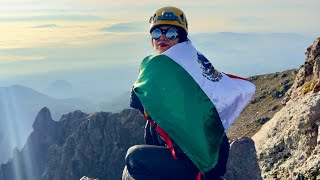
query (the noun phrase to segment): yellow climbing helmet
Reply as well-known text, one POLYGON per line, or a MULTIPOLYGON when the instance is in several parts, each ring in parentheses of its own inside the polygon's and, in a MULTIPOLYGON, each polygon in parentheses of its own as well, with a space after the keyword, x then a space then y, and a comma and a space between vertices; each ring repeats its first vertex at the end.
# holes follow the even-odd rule
POLYGON ((183 11, 175 7, 169 6, 158 9, 152 17, 151 15, 149 22, 151 23, 150 28, 150 32, 158 26, 163 25, 172 25, 180 27, 184 30, 185 30, 186 34, 188 33, 188 25, 186 17, 183 11))

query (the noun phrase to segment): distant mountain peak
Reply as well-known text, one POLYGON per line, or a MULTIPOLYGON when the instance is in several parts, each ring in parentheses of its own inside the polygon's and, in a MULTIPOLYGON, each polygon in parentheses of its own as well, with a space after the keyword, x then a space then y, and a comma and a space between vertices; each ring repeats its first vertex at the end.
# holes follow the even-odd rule
POLYGON ((72 87, 71 83, 65 80, 57 80, 55 81, 48 86, 50 87, 51 86, 55 87, 66 88, 72 88, 72 87))
POLYGON ((51 96, 55 97, 56 98, 70 98, 74 96, 73 89, 73 87, 71 83, 65 80, 57 80, 53 82, 44 90, 44 91, 51 96))
POLYGON ((49 125, 50 126, 53 122, 54 123, 53 119, 52 119, 50 110, 46 107, 43 107, 39 112, 37 115, 35 120, 32 126, 35 131, 40 130, 47 129, 49 125))
POLYGON ((52 121, 49 109, 45 107, 40 110, 37 116, 34 126, 34 130, 29 137, 27 142, 21 151, 17 151, 15 158, 0 166, 0 180, 11 179, 15 179, 17 171, 22 175, 21 179, 78 179, 84 175, 97 176, 101 179, 120 179, 125 153, 130 146, 143 143, 143 131, 145 120, 137 110, 124 110, 119 113, 115 113, 99 112, 90 114, 86 114, 79 111, 75 111, 64 116, 65 120, 57 122, 52 121), (31 160, 30 168, 23 165, 30 162, 26 160, 31 160), (31 168, 35 173, 28 177, 31 168), (90 161, 90 166, 87 165, 90 161), (17 164, 22 166, 15 166, 17 164))

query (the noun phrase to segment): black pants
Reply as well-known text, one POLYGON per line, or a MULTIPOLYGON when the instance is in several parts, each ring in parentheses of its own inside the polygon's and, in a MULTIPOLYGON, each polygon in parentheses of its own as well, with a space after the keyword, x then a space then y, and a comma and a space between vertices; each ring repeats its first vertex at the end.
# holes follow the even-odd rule
MULTIPOLYGON (((136 180, 175 180, 179 179, 188 180, 195 180, 197 175, 199 171, 189 158, 184 154, 177 154, 178 159, 174 160, 168 148, 163 146, 147 145, 137 145, 128 149, 126 157, 126 165, 129 172, 132 177, 136 180)), ((219 150, 219 158, 217 166, 213 169, 205 174, 203 179, 208 180, 216 180, 225 174, 226 170, 226 166, 229 152, 229 145, 228 138, 225 136, 219 150)))
POLYGON ((132 177, 136 180, 168 180, 175 179, 194 180, 198 172, 197 168, 194 165, 187 157, 178 156, 178 160, 174 160, 168 148, 163 146, 147 145, 137 145, 130 148, 127 153, 126 160, 126 165, 129 172, 132 177))

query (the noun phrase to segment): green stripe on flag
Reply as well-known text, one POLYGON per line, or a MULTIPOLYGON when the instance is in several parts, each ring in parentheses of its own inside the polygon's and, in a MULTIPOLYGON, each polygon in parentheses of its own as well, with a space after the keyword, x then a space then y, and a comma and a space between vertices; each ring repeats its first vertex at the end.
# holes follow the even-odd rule
POLYGON ((145 58, 141 64, 140 69, 139 76, 134 85, 134 91, 139 98, 146 110, 152 118, 180 147, 199 169, 203 173, 212 169, 216 164, 218 160, 218 155, 219 149, 224 133, 224 129, 216 109, 208 97, 196 82, 181 66, 165 55, 159 55, 155 56, 149 56, 145 58))

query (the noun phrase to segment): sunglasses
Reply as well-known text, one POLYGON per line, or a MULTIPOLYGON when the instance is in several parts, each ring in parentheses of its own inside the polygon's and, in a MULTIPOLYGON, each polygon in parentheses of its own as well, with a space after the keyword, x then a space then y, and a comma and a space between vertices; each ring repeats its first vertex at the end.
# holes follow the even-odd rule
POLYGON ((168 30, 162 29, 157 28, 155 29, 151 32, 152 39, 153 38, 155 40, 159 40, 161 38, 162 34, 165 34, 167 39, 172 41, 178 38, 179 34, 178 33, 175 29, 171 28, 167 29, 168 30))

